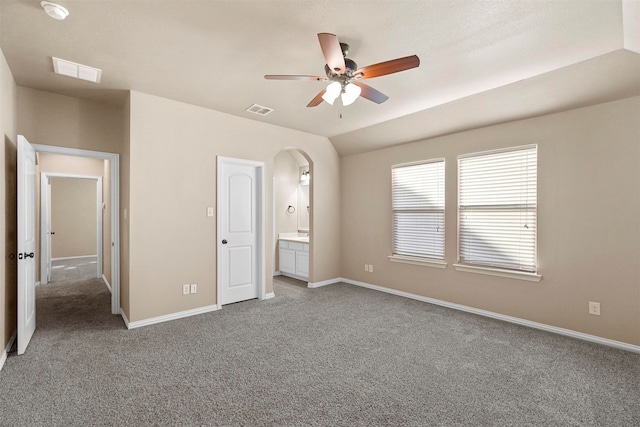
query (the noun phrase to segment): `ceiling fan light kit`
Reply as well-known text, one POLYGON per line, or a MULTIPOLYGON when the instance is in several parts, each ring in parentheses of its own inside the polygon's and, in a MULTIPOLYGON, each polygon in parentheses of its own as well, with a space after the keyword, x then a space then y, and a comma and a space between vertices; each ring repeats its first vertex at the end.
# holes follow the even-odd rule
POLYGON ((322 96, 322 99, 329 104, 332 105, 339 95, 342 90, 342 87, 340 83, 335 81, 330 83, 325 90, 325 92, 322 96))
POLYGON ((344 106, 347 106, 353 103, 360 96, 361 92, 361 88, 352 83, 348 83, 344 88, 341 97, 344 106))
POLYGON ((323 100, 332 106, 339 95, 344 106, 350 105, 360 96, 375 103, 380 104, 386 101, 388 97, 370 86, 359 81, 362 80, 386 75, 419 67, 420 59, 415 55, 396 59, 360 68, 354 61, 346 57, 350 46, 345 43, 340 43, 336 35, 328 33, 319 33, 318 38, 326 61, 325 70, 326 77, 301 75, 264 75, 265 79, 276 80, 302 80, 331 81, 331 83, 310 102, 306 107, 314 107, 320 104, 323 100))

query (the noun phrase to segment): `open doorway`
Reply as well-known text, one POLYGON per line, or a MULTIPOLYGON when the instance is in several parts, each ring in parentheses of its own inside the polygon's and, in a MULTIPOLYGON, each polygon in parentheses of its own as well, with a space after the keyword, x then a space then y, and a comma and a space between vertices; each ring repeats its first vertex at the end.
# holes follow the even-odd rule
MULTIPOLYGON (((40 284, 59 283, 63 281, 82 280, 89 278, 103 278, 103 235, 110 228, 110 224, 103 224, 103 208, 107 206, 103 201, 103 176, 66 174, 41 171, 40 235, 41 243, 40 284)), ((94 160, 97 166, 104 168, 99 162, 94 160)), ((109 282, 105 278, 105 283, 109 288, 109 282)), ((98 168, 93 172, 101 172, 98 168)))
MULTIPOLYGON (((35 186, 41 182, 37 177, 41 165, 38 158, 47 153, 82 158, 102 159, 103 172, 110 177, 102 181, 109 183, 109 198, 109 204, 110 230, 106 233, 109 237, 108 243, 109 249, 110 275, 113 281, 109 293, 103 286, 99 288, 106 292, 105 314, 120 314, 119 287, 119 179, 119 158, 117 154, 41 145, 30 144, 23 135, 18 135, 17 190, 18 212, 18 247, 20 251, 18 258, 21 262, 18 269, 18 300, 17 339, 18 355, 24 354, 36 328, 36 311, 37 301, 35 288, 38 263, 35 261, 38 245, 39 234, 35 231, 40 222, 36 219, 40 210, 35 208, 40 199, 37 195, 40 189, 35 186), (110 298, 112 304, 108 304, 110 298)), ((74 309, 61 313, 56 313, 51 319, 62 319, 66 322, 70 318, 68 314, 77 314, 80 310, 74 309)), ((51 306, 57 308, 61 306, 55 299, 43 295, 43 301, 52 302, 51 306)), ((82 310, 87 304, 76 306, 82 310)), ((82 318, 78 324, 86 324, 82 318)))
POLYGON ((119 277, 119 158, 117 154, 33 144, 38 157, 37 203, 41 205, 37 210, 39 253, 37 280, 42 284, 57 282, 56 277, 67 282, 76 278, 87 279, 87 274, 110 293, 110 310, 112 314, 120 314, 119 277), (60 203, 55 209, 56 197, 60 203), (56 214, 60 220, 56 223, 56 214))
POLYGON ((274 237, 273 248, 273 276, 274 295, 278 296, 300 291, 306 288, 312 277, 311 257, 313 244, 312 219, 313 207, 312 198, 313 192, 312 163, 306 154, 296 149, 287 149, 278 153, 274 159, 273 176, 273 233, 274 237))

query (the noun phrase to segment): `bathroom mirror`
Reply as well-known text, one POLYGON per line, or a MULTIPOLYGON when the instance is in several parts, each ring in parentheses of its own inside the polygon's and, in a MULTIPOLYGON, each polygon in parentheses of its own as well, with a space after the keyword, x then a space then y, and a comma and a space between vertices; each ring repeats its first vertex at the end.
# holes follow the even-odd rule
POLYGON ((309 232, 310 201, 309 198, 309 185, 298 184, 298 205, 297 209, 298 215, 298 228, 299 232, 309 232))

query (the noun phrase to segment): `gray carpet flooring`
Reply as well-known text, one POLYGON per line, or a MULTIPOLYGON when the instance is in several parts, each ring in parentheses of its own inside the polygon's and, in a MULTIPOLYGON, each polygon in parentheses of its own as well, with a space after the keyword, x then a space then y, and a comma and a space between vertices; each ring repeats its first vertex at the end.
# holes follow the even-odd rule
POLYGON ((310 291, 298 282, 277 279, 274 299, 233 304, 215 312, 127 331, 120 318, 109 313, 109 293, 98 279, 38 288, 36 332, 25 356, 10 354, 0 376, 0 424, 13 426, 54 425, 386 426, 526 426, 640 426, 640 355, 339 283, 310 291))
POLYGON ((97 259, 96 255, 91 257, 84 257, 52 260, 51 266, 52 266, 50 283, 54 284, 58 283, 83 280, 97 277, 97 259))

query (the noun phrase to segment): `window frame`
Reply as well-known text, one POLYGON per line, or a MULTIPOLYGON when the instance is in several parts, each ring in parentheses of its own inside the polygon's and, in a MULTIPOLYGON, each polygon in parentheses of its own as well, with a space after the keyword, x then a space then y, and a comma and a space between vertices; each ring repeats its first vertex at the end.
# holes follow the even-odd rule
MULTIPOLYGON (((387 257, 392 262, 440 268, 444 268, 448 265, 445 261, 446 251, 446 158, 437 158, 392 165, 390 169, 391 175, 391 230, 392 234, 391 239, 391 255, 387 257), (401 211, 412 211, 407 209, 403 210, 394 208, 394 184, 393 173, 394 169, 424 165, 430 164, 441 164, 442 170, 442 209, 441 209, 443 225, 442 252, 442 258, 436 258, 424 255, 412 255, 395 253, 396 245, 396 240, 395 213, 401 211)), ((434 212, 440 212, 440 210, 434 210, 434 212)))
POLYGON ((539 148, 537 144, 527 144, 529 145, 518 146, 472 153, 462 154, 457 157, 457 164, 458 168, 457 173, 457 263, 454 264, 454 268, 459 271, 525 280, 539 282, 542 277, 539 273, 538 250, 538 185, 538 152, 539 148), (536 186, 535 215, 535 233, 533 239, 534 253, 533 257, 535 270, 531 271, 522 269, 510 268, 479 263, 468 262, 461 259, 461 229, 462 231, 461 216, 462 209, 461 200, 461 160, 497 154, 519 151, 531 150, 535 148, 536 161, 535 182, 536 186))

